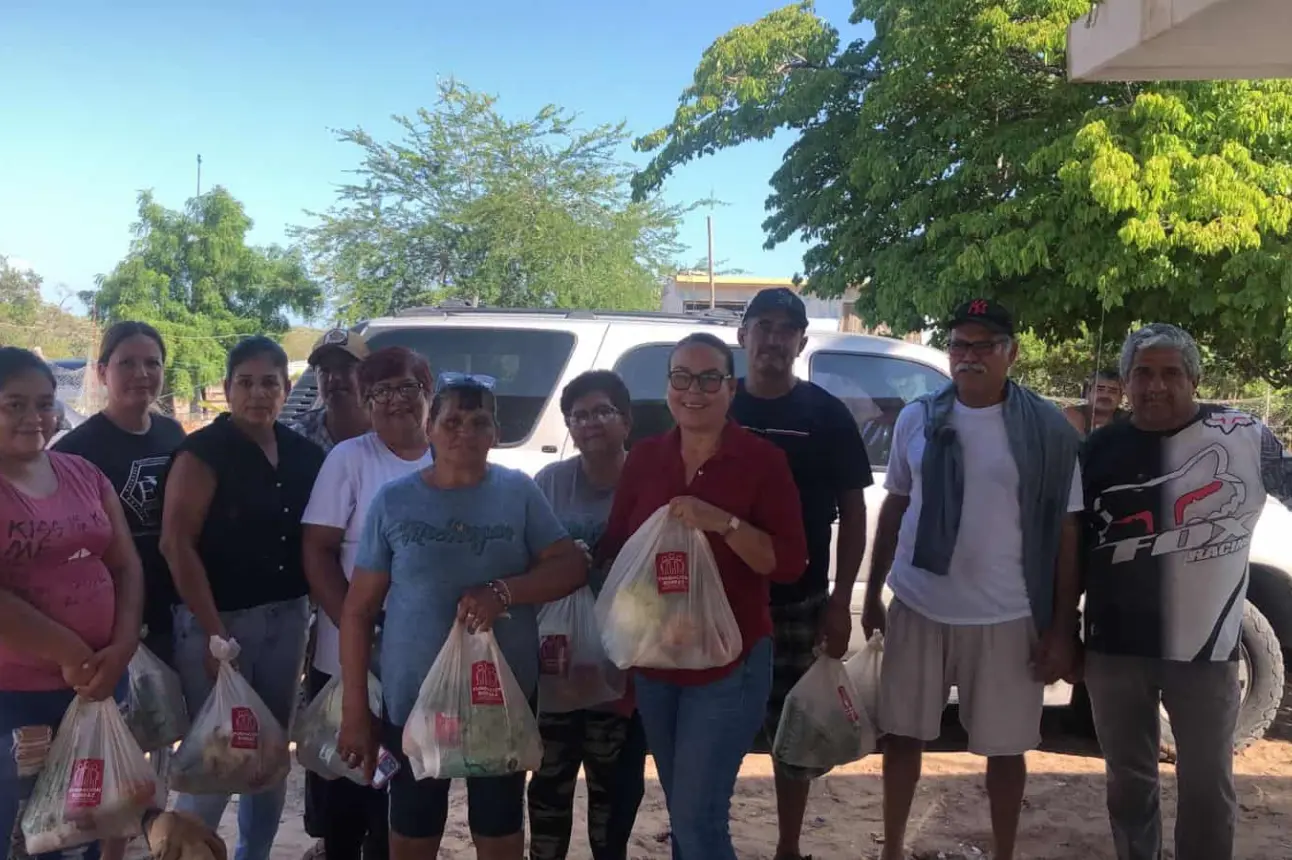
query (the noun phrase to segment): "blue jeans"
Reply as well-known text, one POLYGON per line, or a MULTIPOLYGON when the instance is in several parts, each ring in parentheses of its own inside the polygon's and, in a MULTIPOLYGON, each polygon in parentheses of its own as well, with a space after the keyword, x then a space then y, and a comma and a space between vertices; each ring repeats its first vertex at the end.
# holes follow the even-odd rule
MULTIPOLYGON (((0 737, 5 745, 0 758, 0 845, 6 858, 10 856, 10 845, 23 845, 23 836, 20 829, 21 816, 34 788, 37 777, 44 766, 51 742, 75 694, 69 689, 50 691, 0 691, 0 737)), ((89 844, 36 856, 33 860, 52 860, 56 858, 75 858, 79 860, 98 860, 100 854, 98 841, 89 844)), ((125 702, 128 688, 124 676, 114 692, 114 697, 120 704, 125 702)), ((13 851, 14 856, 26 856, 24 852, 13 851)))
POLYGON ((772 639, 764 638, 755 643, 743 662, 726 677, 707 685, 685 686, 635 676, 637 704, 665 796, 671 824, 673 860, 736 860, 729 829, 730 802, 740 766, 762 725, 772 684, 772 639))
MULTIPOLYGON (((240 645, 237 667, 285 730, 289 727, 298 698, 308 618, 308 599, 300 598, 220 614, 227 631, 240 645)), ((286 791, 286 781, 259 793, 241 796, 238 806, 238 840, 234 860, 268 860, 280 822, 286 791)), ((207 674, 204 661, 209 647, 208 637, 186 606, 175 607, 174 644, 174 664, 180 676, 190 714, 197 715, 215 683, 207 674)), ((229 800, 229 795, 179 795, 174 808, 197 815, 212 829, 217 828, 229 800)))

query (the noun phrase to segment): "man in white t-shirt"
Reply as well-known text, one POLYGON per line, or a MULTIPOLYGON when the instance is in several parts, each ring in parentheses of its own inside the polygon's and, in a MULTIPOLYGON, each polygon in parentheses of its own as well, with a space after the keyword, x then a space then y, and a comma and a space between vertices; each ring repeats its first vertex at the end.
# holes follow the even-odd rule
POLYGON ((902 859, 906 824, 919 775, 924 742, 937 739, 951 686, 957 686, 960 719, 969 736, 969 750, 988 759, 986 780, 997 860, 1012 860, 1026 776, 1023 754, 1039 745, 1044 685, 1071 673, 1076 644, 1078 515, 1083 508, 1076 435, 1057 409, 1007 378, 1017 352, 1012 316, 996 303, 981 298, 961 306, 948 324, 954 387, 911 402, 897 418, 886 478, 887 496, 879 515, 863 621, 864 631, 887 630, 878 729, 887 735, 884 746, 884 860, 902 859), (885 580, 895 596, 886 613, 881 599, 885 580))

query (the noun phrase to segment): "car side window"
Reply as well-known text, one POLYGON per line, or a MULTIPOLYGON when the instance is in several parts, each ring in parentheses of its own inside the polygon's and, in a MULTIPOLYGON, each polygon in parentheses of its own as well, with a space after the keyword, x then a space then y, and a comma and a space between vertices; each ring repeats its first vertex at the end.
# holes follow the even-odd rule
POLYGON ((821 351, 811 356, 810 379, 842 400, 857 421, 873 468, 883 468, 887 466, 892 444, 893 430, 897 416, 906 404, 923 395, 940 389, 948 380, 948 376, 925 364, 910 360, 883 355, 821 351))
POLYGON ((500 430, 498 444, 503 447, 521 444, 529 437, 548 402, 553 396, 575 344, 573 333, 555 330, 471 327, 435 327, 377 330, 367 338, 369 347, 372 351, 391 346, 403 346, 419 353, 430 363, 433 376, 447 370, 494 377, 500 430))
MULTIPOLYGON (((630 349, 621 356, 614 369, 623 379, 631 395, 633 425, 629 440, 629 447, 637 440, 666 432, 675 425, 666 403, 668 360, 674 343, 643 345, 630 349)), ((744 376, 747 369, 747 358, 744 350, 733 346, 737 379, 744 376)))

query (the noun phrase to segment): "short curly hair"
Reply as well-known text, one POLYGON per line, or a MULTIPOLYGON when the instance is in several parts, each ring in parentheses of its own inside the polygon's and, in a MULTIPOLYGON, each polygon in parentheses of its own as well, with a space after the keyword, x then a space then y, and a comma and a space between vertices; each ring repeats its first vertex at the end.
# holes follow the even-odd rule
POLYGON ((563 415, 568 418, 573 408, 574 403, 592 393, 600 393, 606 395, 612 405, 623 415, 629 415, 631 408, 631 396, 627 386, 619 374, 611 370, 591 370, 580 374, 563 388, 560 398, 560 408, 563 415))
POLYGON ((362 360, 357 366, 357 376, 360 388, 361 397, 367 398, 373 387, 380 381, 394 378, 410 376, 422 385, 429 396, 433 389, 432 371, 428 361, 418 353, 403 346, 392 346, 375 351, 362 360))

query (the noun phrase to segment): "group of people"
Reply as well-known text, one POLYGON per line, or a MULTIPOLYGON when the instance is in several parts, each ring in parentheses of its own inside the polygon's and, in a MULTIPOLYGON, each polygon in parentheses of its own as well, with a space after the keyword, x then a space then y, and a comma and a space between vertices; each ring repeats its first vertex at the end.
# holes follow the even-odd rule
MULTIPOLYGON (((520 860, 528 811, 530 860, 567 857, 578 773, 587 776, 589 846, 596 860, 624 860, 643 791, 647 749, 666 795, 674 860, 734 860, 728 813, 741 761, 762 733, 774 737, 785 697, 820 654, 842 658, 850 647, 852 591, 867 547, 866 487, 874 480, 857 422, 842 402, 792 371, 806 343, 807 315, 796 293, 773 288, 751 300, 738 333, 750 370, 738 380, 731 348, 709 333, 687 335, 671 350, 666 398, 676 429, 631 445, 632 406, 626 385, 613 371, 587 371, 563 388, 559 404, 577 454, 530 476, 488 461, 499 434, 493 379, 439 368, 400 346, 372 351, 359 333, 328 331, 311 353, 323 403, 289 427, 278 419, 290 387, 285 353, 270 338, 248 337, 229 352, 224 383, 230 411, 191 435, 152 408, 161 390, 166 344, 149 325, 119 322, 105 334, 98 366, 108 406, 46 449, 57 419, 53 374, 25 349, 0 348, 0 516, 8 537, 0 570, 0 728, 13 737, 12 756, 0 757, 0 830, 12 835, 62 713, 74 695, 122 698, 126 665, 141 640, 177 670, 193 713, 213 687, 212 636, 238 640, 238 668, 283 726, 293 717, 306 653, 310 696, 340 673, 344 705, 337 753, 371 773, 383 749, 401 765, 383 790, 308 775, 304 825, 328 860, 436 857, 448 817, 448 780, 415 780, 400 741, 422 682, 454 625, 492 633, 522 690, 538 711, 538 609, 587 585, 597 592, 620 547, 659 507, 707 536, 744 648, 732 664, 707 670, 634 669, 625 697, 574 713, 537 713, 545 754, 536 773, 467 779, 468 821, 478 858, 520 860), (369 710, 368 672, 382 679, 382 713, 369 710)), ((1172 325, 1151 324, 1127 338, 1118 371, 1132 414, 1082 425, 1008 377, 1018 349, 1011 315, 995 301, 966 302, 946 322, 953 380, 944 390, 907 405, 894 429, 861 624, 886 633, 878 728, 883 735, 884 860, 900 860, 924 742, 936 739, 952 684, 972 752, 988 758, 986 782, 997 860, 1013 858, 1026 777, 1023 754, 1038 744, 1044 684, 1085 679, 1108 769, 1108 805, 1118 860, 1153 860, 1162 846, 1156 763, 1159 700, 1172 718, 1180 762, 1177 858, 1231 858, 1236 805, 1230 760, 1239 699, 1236 660, 1245 589, 1248 536, 1267 493, 1292 502, 1292 458, 1254 417, 1196 403, 1201 358, 1192 337, 1172 325)), ((180 796, 174 812, 149 811, 143 823, 154 847, 213 844, 227 796, 180 796)), ((285 783, 240 799, 236 860, 268 860, 284 805, 285 783)), ((811 782, 775 762, 780 860, 803 860, 800 838, 811 782)))

